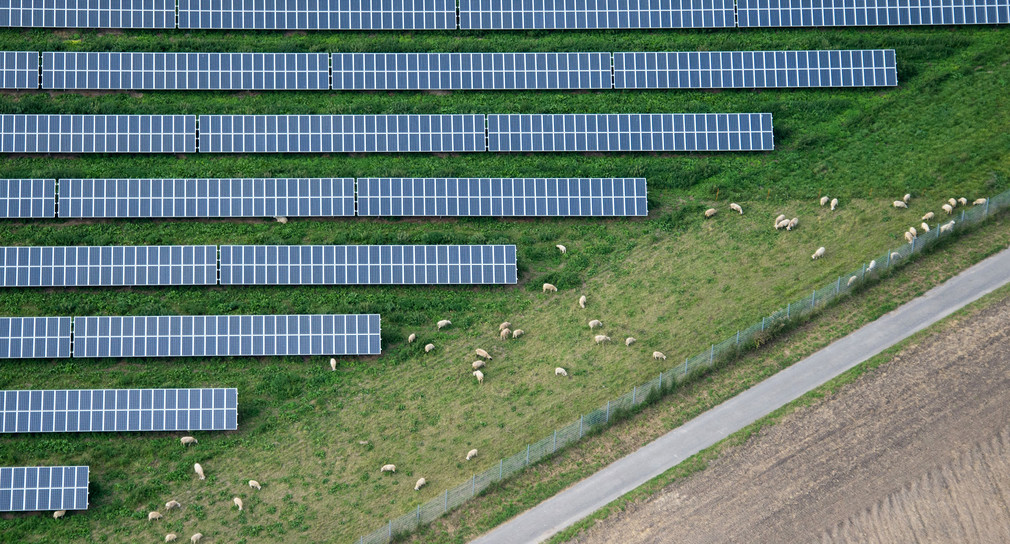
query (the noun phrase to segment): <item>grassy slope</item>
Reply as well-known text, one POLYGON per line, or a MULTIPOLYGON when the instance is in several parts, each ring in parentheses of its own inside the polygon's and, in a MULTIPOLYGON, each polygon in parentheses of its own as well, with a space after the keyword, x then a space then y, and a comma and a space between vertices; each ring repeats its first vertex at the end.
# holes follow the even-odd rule
POLYGON ((383 313, 384 355, 377 359, 345 359, 335 374, 319 359, 9 362, 0 367, 3 388, 233 386, 240 388, 240 432, 201 436, 201 446, 182 453, 172 435, 21 436, 0 438, 0 455, 8 464, 92 464, 92 511, 59 524, 33 515, 0 522, 13 539, 143 541, 172 530, 241 535, 248 543, 282 537, 298 541, 351 538, 406 510, 662 369, 647 354, 658 348, 676 360, 708 345, 900 241, 901 231, 950 195, 976 197, 1007 188, 1010 115, 1000 105, 1008 80, 1007 29, 956 29, 648 33, 626 32, 565 33, 297 34, 0 32, 0 48, 8 50, 455 51, 773 49, 893 47, 898 52, 900 89, 726 92, 306 93, 15 93, 0 95, 0 113, 373 113, 771 111, 776 117, 777 152, 758 155, 559 155, 367 156, 9 157, 0 166, 2 177, 347 176, 389 175, 530 176, 648 176, 652 211, 648 220, 293 221, 285 226, 259 221, 148 221, 6 223, 0 231, 0 244, 235 243, 517 243, 522 267, 520 288, 301 288, 61 290, 10 290, 0 300, 3 315, 337 312, 383 313), (603 319, 608 334, 637 336, 637 349, 592 346, 585 320, 603 319), (466 370, 477 345, 495 353, 484 388, 476 387, 466 370), (725 212, 705 224, 698 218, 718 192, 720 202, 733 198, 748 209, 742 218, 725 212), (189 506, 153 528, 143 515, 171 497, 189 506), (525 339, 505 345, 495 340, 496 324, 506 318, 527 331, 525 339), (771 232, 769 219, 780 212, 801 217, 802 229, 788 234, 771 232), (427 357, 402 341, 412 331, 439 348, 427 357), (841 197, 842 209, 832 215, 812 203, 823 192, 841 197), (908 191, 919 197, 907 213, 888 209, 888 202, 908 191), (195 460, 206 466, 211 485, 194 486, 189 468, 195 460), (543 280, 558 284, 563 292, 548 298, 535 292, 543 280), (251 477, 265 483, 263 492, 251 497, 241 483, 251 477), (234 494, 246 497, 247 515, 228 512, 234 494), (829 247, 829 257, 813 265, 808 256, 819 244, 829 247), (378 477, 379 464, 396 462, 398 475, 378 477), (433 322, 447 316, 456 326, 436 335, 433 322), (553 380, 553 366, 570 368, 572 380, 553 380), (578 312, 574 302, 580 292, 590 296, 590 309, 578 312), (471 446, 482 450, 477 462, 459 461, 471 446), (431 483, 419 494, 411 486, 421 474, 431 483), (564 258, 552 249, 558 240, 570 247, 564 258))

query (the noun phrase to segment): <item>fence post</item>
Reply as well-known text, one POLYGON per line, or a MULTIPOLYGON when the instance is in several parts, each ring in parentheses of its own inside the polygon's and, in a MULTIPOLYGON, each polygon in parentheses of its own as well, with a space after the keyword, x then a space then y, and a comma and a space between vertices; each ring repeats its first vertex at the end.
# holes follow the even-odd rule
POLYGON ((761 327, 761 331, 764 332, 765 330, 765 322, 766 318, 764 317, 762 317, 761 327))
POLYGON ((815 289, 812 294, 811 305, 811 309, 813 309, 815 307, 816 303, 816 289, 815 289))
POLYGON ((444 513, 447 512, 447 502, 448 490, 447 488, 445 492, 444 505, 444 513))
POLYGON ((526 457, 526 466, 530 465, 529 464, 530 445, 528 444, 527 448, 526 457))
POLYGON ((633 406, 634 406, 636 402, 637 392, 637 386, 634 386, 633 389, 633 397, 632 402, 633 406))
POLYGON ((473 474, 472 478, 471 493, 471 497, 474 497, 475 495, 475 474, 473 474))
POLYGON ((838 279, 836 285, 836 295, 838 295, 840 291, 840 284, 841 276, 838 276, 838 279))
POLYGON ((986 200, 984 212, 984 217, 988 217, 989 202, 991 199, 992 198, 987 198, 986 200))
POLYGON ((684 370, 684 374, 686 377, 688 370, 688 365, 689 357, 685 357, 684 370))
POLYGON ((714 344, 712 344, 710 348, 710 365, 713 363, 714 359, 714 344))
POLYGON ((503 459, 500 460, 499 480, 500 481, 502 480, 503 476, 503 459))
POLYGON ((584 436, 583 429, 584 419, 584 415, 580 415, 580 431, 579 435, 580 439, 584 436))
POLYGON ((554 432, 553 443, 553 452, 551 453, 556 453, 557 447, 557 432, 556 428, 554 432))
POLYGON ((608 400, 606 412, 606 422, 609 423, 610 405, 611 402, 608 400))
POLYGON ((891 253, 892 252, 888 251, 887 256, 887 266, 889 269, 891 262, 891 253))
POLYGON ((913 253, 914 255, 915 250, 916 244, 915 244, 917 237, 913 237, 912 239, 911 246, 911 253, 913 253))
POLYGON ((389 540, 391 540, 391 519, 388 523, 388 528, 387 535, 389 540))
POLYGON ((861 276, 861 280, 862 282, 865 278, 866 269, 866 265, 867 264, 863 263, 861 276))
POLYGON ((791 302, 789 303, 787 303, 787 319, 788 321, 791 317, 791 302))
POLYGON ((420 505, 418 505, 417 510, 417 522, 419 526, 421 522, 420 511, 420 505))
POLYGON ((661 393, 663 386, 663 372, 661 371, 659 375, 659 387, 661 393))
POLYGON ((960 223, 964 224, 965 211, 962 209, 960 221, 960 223))
POLYGON ((739 346, 740 344, 740 332, 739 329, 736 335, 736 346, 739 346))

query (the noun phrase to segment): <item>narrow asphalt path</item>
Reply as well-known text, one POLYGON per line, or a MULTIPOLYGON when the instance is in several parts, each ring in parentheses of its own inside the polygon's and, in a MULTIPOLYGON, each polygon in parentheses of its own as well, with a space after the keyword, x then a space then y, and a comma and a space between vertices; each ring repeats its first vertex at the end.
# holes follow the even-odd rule
POLYGON ((541 542, 685 460, 844 372, 998 288, 1010 282, 1010 250, 1004 250, 973 266, 921 296, 890 312, 819 351, 706 412, 473 541, 473 544, 507 544, 541 542))

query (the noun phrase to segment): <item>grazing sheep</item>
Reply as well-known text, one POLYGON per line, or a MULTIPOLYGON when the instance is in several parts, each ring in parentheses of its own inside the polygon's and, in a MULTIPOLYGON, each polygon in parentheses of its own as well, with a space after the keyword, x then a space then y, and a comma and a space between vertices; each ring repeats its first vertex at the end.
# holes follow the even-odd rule
POLYGON ((922 217, 922 221, 928 221, 934 218, 935 216, 934 212, 928 212, 922 217))
POLYGON ((874 270, 876 266, 876 262, 875 260, 871 260, 867 269, 867 272, 873 271, 874 270))
POLYGON ((940 229, 940 233, 948 232, 952 230, 952 229, 955 224, 953 220, 948 223, 941 225, 940 229))
POLYGON ((485 359, 491 360, 492 358, 485 350, 478 348, 475 351, 476 355, 485 359))
POLYGON ((53 518, 55 519, 59 519, 65 516, 66 512, 66 510, 58 510, 53 513, 53 518))
POLYGON ((966 206, 968 201, 967 200, 965 197, 962 197, 958 199, 959 204, 963 206, 966 206))
POLYGON ((165 504, 165 507, 166 511, 171 510, 175 508, 181 508, 181 504, 178 501, 172 500, 165 504))
POLYGON ((776 230, 782 229, 783 228, 787 228, 787 230, 790 223, 791 222, 787 219, 783 219, 775 225, 776 230))
POLYGON ((255 480, 250 480, 248 483, 249 487, 254 489, 261 490, 261 486, 259 482, 255 480))
POLYGON ((735 203, 730 203, 729 208, 737 212, 742 215, 743 213, 742 207, 739 204, 735 203))
POLYGON ((479 384, 482 385, 484 377, 484 375, 480 370, 476 370, 471 373, 475 376, 479 384))
POLYGON ((147 518, 150 521, 162 519, 163 515, 156 511, 150 511, 147 518))
POLYGON ((601 321, 595 319, 590 321, 589 321, 588 325, 591 330, 597 328, 602 327, 603 325, 601 321))
POLYGON ((165 536, 165 542, 173 542, 177 539, 177 535, 173 533, 170 533, 165 536))
POLYGON ((820 205, 823 206, 827 204, 829 200, 829 197, 827 196, 822 196, 820 199, 820 205))
POLYGON ((787 217, 783 214, 779 214, 775 219, 774 221, 775 225, 777 225, 787 217))
POLYGON ((944 204, 943 206, 942 204, 942 210, 948 215, 952 214, 953 212, 953 208, 952 206, 948 204, 944 204))
POLYGON ((789 221, 789 222, 786 227, 787 231, 790 231, 798 226, 798 218, 794 218, 789 221))
POLYGON ((425 352, 427 353, 433 350, 435 347, 433 344, 429 343, 430 344, 426 344, 424 348, 425 352))
POLYGON ((335 358, 331 358, 330 361, 330 363, 331 371, 335 371, 337 366, 337 362, 335 358))
POLYGON ((506 328, 500 331, 500 336, 501 340, 507 340, 510 336, 512 331, 510 329, 506 328))
POLYGON ((903 201, 894 201, 893 203, 893 207, 898 208, 908 208, 907 204, 903 201))
POLYGON ((195 463, 193 467, 194 468, 194 472, 198 475, 200 480, 205 480, 205 476, 204 471, 200 463, 195 463))
POLYGON ((561 376, 568 377, 568 373, 567 372, 564 368, 560 367, 556 367, 555 370, 555 375, 557 376, 561 376))
POLYGON ((542 288, 544 293, 551 292, 557 292, 557 287, 552 284, 548 283, 544 283, 542 288))
POLYGON ((892 252, 891 255, 891 260, 894 261, 895 261, 901 258, 901 256, 900 254, 896 252, 892 252))
POLYGON ((243 511, 243 501, 238 497, 234 497, 233 499, 233 503, 237 506, 239 511, 243 511))
POLYGON ((451 325, 451 321, 449 320, 441 320, 437 322, 437 328, 440 329, 451 325))
POLYGON ((605 335, 597 335, 594 337, 595 343, 599 344, 612 341, 610 337, 605 335))
POLYGON ((425 478, 421 477, 423 478, 418 479, 415 485, 414 489, 415 491, 419 491, 421 487, 423 487, 427 483, 425 478))
POLYGON ((857 276, 852 276, 848 279, 847 284, 847 286, 851 287, 857 280, 857 276))
POLYGON ((283 224, 285 224, 289 221, 288 220, 286 217, 280 216, 276 216, 278 217, 275 217, 276 222, 283 224))
POLYGON ((501 323, 499 327, 500 331, 511 327, 512 325, 510 322, 506 321, 502 323, 501 323))
POLYGON ((477 360, 479 361, 473 361, 471 365, 473 370, 477 370, 485 366, 485 362, 481 360, 477 360))
POLYGON ((952 198, 951 198, 946 202, 953 208, 954 208, 957 206, 958 202, 956 199, 952 198))
POLYGON ((566 254, 567 249, 566 248, 564 245, 559 244, 555 246, 560 252, 562 254, 566 254))
POLYGON ((986 198, 977 198, 973 203, 974 206, 982 205, 986 204, 987 200, 986 198))
POLYGON ((812 259, 815 260, 824 256, 825 252, 825 248, 824 247, 820 247, 812 254, 812 259))
POLYGON ((659 360, 665 360, 668 358, 663 353, 658 351, 654 351, 652 355, 654 359, 659 360))
POLYGON ((903 202, 907 204, 910 200, 911 196, 910 194, 905 194, 902 199, 903 202))
POLYGON ((923 231, 923 232, 927 233, 930 232, 930 228, 927 223, 923 222, 920 226, 923 231))
POLYGON ((380 473, 385 472, 391 472, 395 473, 396 471, 396 466, 393 464, 386 464, 388 465, 383 465, 380 469, 380 473))
POLYGON ((523 329, 517 329, 512 332, 512 338, 515 339, 525 334, 523 329))
POLYGON ((197 444, 198 440, 195 438, 191 436, 185 436, 180 438, 180 442, 185 446, 192 444, 197 444))
POLYGON ((413 343, 416 339, 417 338, 415 333, 411 333, 408 337, 407 342, 408 340, 408 344, 411 343, 413 343))
POLYGON ((473 449, 468 452, 466 456, 466 460, 468 461, 472 459, 477 456, 478 452, 478 450, 477 449, 473 449))
POLYGON ((190 537, 191 544, 197 544, 203 537, 202 533, 196 533, 190 537))
POLYGON ((905 232, 904 234, 905 238, 908 243, 913 243, 913 242, 915 238, 911 233, 912 232, 905 232))
POLYGON ((704 213, 704 214, 706 218, 710 218, 717 214, 717 210, 714 208, 708 208, 704 213))
POLYGON ((917 231, 914 227, 910 227, 908 231, 913 237, 917 237, 917 231))
POLYGON ((838 204, 838 200, 839 199, 835 198, 831 200, 830 206, 830 210, 833 211, 837 208, 838 204))
POLYGON ((586 307, 587 299, 584 295, 580 297, 578 302, 580 307, 584 309, 586 307))
POLYGON ((626 346, 630 346, 631 345, 637 341, 634 337, 627 337, 625 341, 626 346))

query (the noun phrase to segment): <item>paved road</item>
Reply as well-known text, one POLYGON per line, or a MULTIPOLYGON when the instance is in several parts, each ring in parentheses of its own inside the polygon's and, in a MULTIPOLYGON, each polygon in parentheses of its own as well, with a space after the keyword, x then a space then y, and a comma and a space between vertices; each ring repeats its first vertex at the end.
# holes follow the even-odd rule
POLYGON ((973 301, 1010 282, 1010 250, 1003 251, 975 265, 917 298, 706 412, 475 540, 473 544, 505 544, 541 542, 702 450, 707 448, 851 368, 947 316, 973 301))

